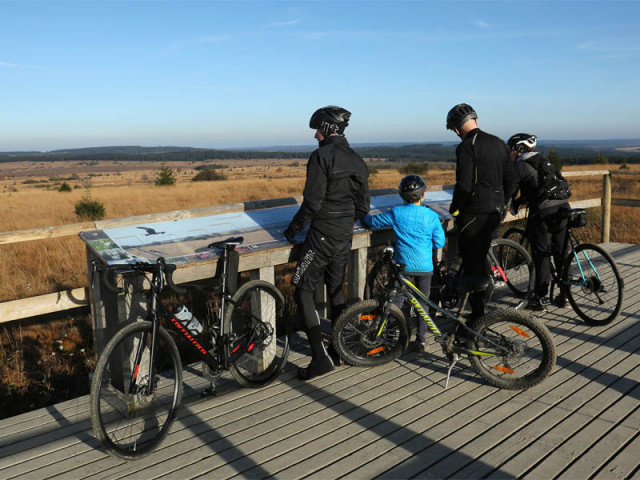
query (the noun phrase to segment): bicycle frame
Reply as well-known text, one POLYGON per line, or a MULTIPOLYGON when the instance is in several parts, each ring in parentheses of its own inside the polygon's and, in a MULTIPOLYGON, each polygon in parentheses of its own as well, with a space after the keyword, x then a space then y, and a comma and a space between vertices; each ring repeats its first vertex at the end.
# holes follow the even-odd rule
MULTIPOLYGON (((165 283, 165 274, 161 263, 157 263, 151 273, 150 288, 147 298, 146 320, 152 322, 152 330, 150 346, 146 335, 138 345, 133 364, 138 366, 131 374, 128 393, 134 394, 140 372, 140 366, 145 350, 150 347, 149 373, 149 378, 154 378, 155 374, 154 370, 157 336, 161 317, 166 318, 170 326, 183 335, 187 342, 198 354, 200 359, 214 372, 222 370, 228 370, 237 354, 253 348, 250 342, 237 344, 232 351, 229 351, 229 333, 225 328, 224 316, 228 301, 236 308, 242 308, 234 302, 227 290, 228 280, 228 253, 225 247, 221 259, 223 263, 222 282, 221 287, 213 292, 221 299, 218 314, 219 327, 217 332, 213 329, 207 333, 212 334, 214 347, 213 352, 209 352, 202 344, 202 340, 199 335, 194 335, 177 320, 174 314, 158 300, 165 283)), ((148 382, 146 386, 146 394, 151 395, 154 382, 148 382)))
MULTIPOLYGON (((400 292, 414 307, 422 319, 427 325, 438 343, 442 345, 445 354, 468 354, 480 356, 496 356, 495 354, 476 351, 453 345, 458 328, 461 327, 472 335, 483 338, 488 343, 500 350, 504 348, 487 338, 476 332, 467 326, 462 316, 470 292, 465 292, 457 314, 443 308, 432 301, 421 291, 404 275, 398 269, 394 263, 390 262, 394 278, 394 287, 387 295, 385 302, 385 307, 392 303, 393 298, 399 293, 395 287, 397 284, 400 288, 400 292), (434 309, 457 323, 458 327, 454 333, 445 340, 443 335, 432 318, 425 309, 425 305, 434 309)), ((380 336, 388 318, 388 312, 386 307, 381 318, 379 327, 376 328, 380 336)))
MULTIPOLYGON (((565 238, 563 244, 563 251, 566 252, 569 250, 569 254, 565 257, 563 265, 560 266, 558 270, 552 261, 551 263, 551 267, 553 283, 561 286, 575 286, 586 287, 588 285, 580 259, 576 251, 576 247, 580 245, 580 242, 572 231, 571 227, 567 227, 565 238), (580 280, 561 279, 568 273, 569 262, 567 259, 571 256, 575 258, 580 274, 580 280), (568 248, 570 245, 570 251, 568 248)), ((596 268, 587 254, 583 252, 585 258, 591 268, 595 273, 599 281, 601 280, 600 276, 596 268)), ((552 290, 550 294, 554 294, 552 290)))

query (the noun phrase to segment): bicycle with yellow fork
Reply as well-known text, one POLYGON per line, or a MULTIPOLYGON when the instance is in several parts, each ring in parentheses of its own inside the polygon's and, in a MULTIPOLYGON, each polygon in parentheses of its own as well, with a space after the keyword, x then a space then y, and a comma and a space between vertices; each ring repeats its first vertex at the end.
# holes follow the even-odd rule
POLYGON ((489 284, 489 278, 479 278, 459 277, 458 285, 462 299, 456 313, 437 305, 412 284, 403 272, 404 266, 393 261, 393 247, 387 247, 382 255, 388 269, 388 282, 381 298, 364 300, 357 303, 344 310, 334 324, 332 341, 335 348, 345 362, 354 366, 369 367, 385 364, 398 358, 406 349, 409 343, 410 331, 407 318, 393 302, 397 295, 401 295, 410 302, 419 318, 426 323, 450 363, 445 388, 448 384, 452 369, 463 356, 467 356, 472 366, 479 376, 501 389, 522 390, 538 385, 551 373, 556 359, 555 345, 549 331, 539 320, 527 313, 513 309, 496 309, 479 318, 468 320, 463 315, 470 293, 485 290, 489 284), (437 325, 443 318, 453 321, 454 329, 446 334, 437 325), (430 317, 429 309, 440 313, 441 317, 430 317))

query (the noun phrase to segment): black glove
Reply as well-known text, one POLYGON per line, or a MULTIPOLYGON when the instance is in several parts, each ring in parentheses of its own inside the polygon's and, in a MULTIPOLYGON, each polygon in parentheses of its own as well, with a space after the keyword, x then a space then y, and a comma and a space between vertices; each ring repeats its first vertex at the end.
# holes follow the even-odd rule
POLYGON ((296 243, 295 238, 296 234, 290 226, 285 230, 284 235, 288 242, 295 245, 296 243))
POLYGON ((516 216, 518 213, 518 209, 519 211, 520 203, 516 200, 511 201, 510 212, 512 216, 516 216))

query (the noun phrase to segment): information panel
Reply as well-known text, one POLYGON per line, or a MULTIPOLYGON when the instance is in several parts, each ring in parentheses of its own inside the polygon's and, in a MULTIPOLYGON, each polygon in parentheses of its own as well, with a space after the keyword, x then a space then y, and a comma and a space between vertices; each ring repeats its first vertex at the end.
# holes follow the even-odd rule
MULTIPOLYGON (((207 249, 208 244, 233 236, 244 236, 244 244, 235 249, 240 253, 263 251, 288 245, 284 232, 298 209, 298 205, 244 212, 228 213, 202 217, 82 232, 80 236, 99 257, 107 264, 135 261, 154 261, 160 257, 164 257, 168 263, 185 264, 218 258, 217 252, 207 249)), ((425 204, 436 211, 444 219, 451 218, 448 211, 452 196, 452 191, 436 191, 426 193, 425 204)), ((388 211, 394 206, 402 204, 401 198, 396 194, 371 197, 371 215, 388 211)), ((367 230, 357 221, 354 225, 354 233, 360 233, 367 230)), ((298 234, 297 238, 301 243, 307 234, 304 230, 298 234)))

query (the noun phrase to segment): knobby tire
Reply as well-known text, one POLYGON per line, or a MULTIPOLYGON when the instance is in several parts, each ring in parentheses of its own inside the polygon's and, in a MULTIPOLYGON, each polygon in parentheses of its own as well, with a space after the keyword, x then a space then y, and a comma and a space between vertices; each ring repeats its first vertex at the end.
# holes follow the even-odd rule
POLYGON ((362 367, 371 367, 381 365, 397 359, 407 348, 410 334, 405 317, 397 306, 388 303, 389 316, 380 334, 380 328, 372 328, 383 312, 383 305, 379 300, 369 299, 356 303, 344 310, 333 325, 332 340, 334 347, 344 361, 351 365, 362 367))

